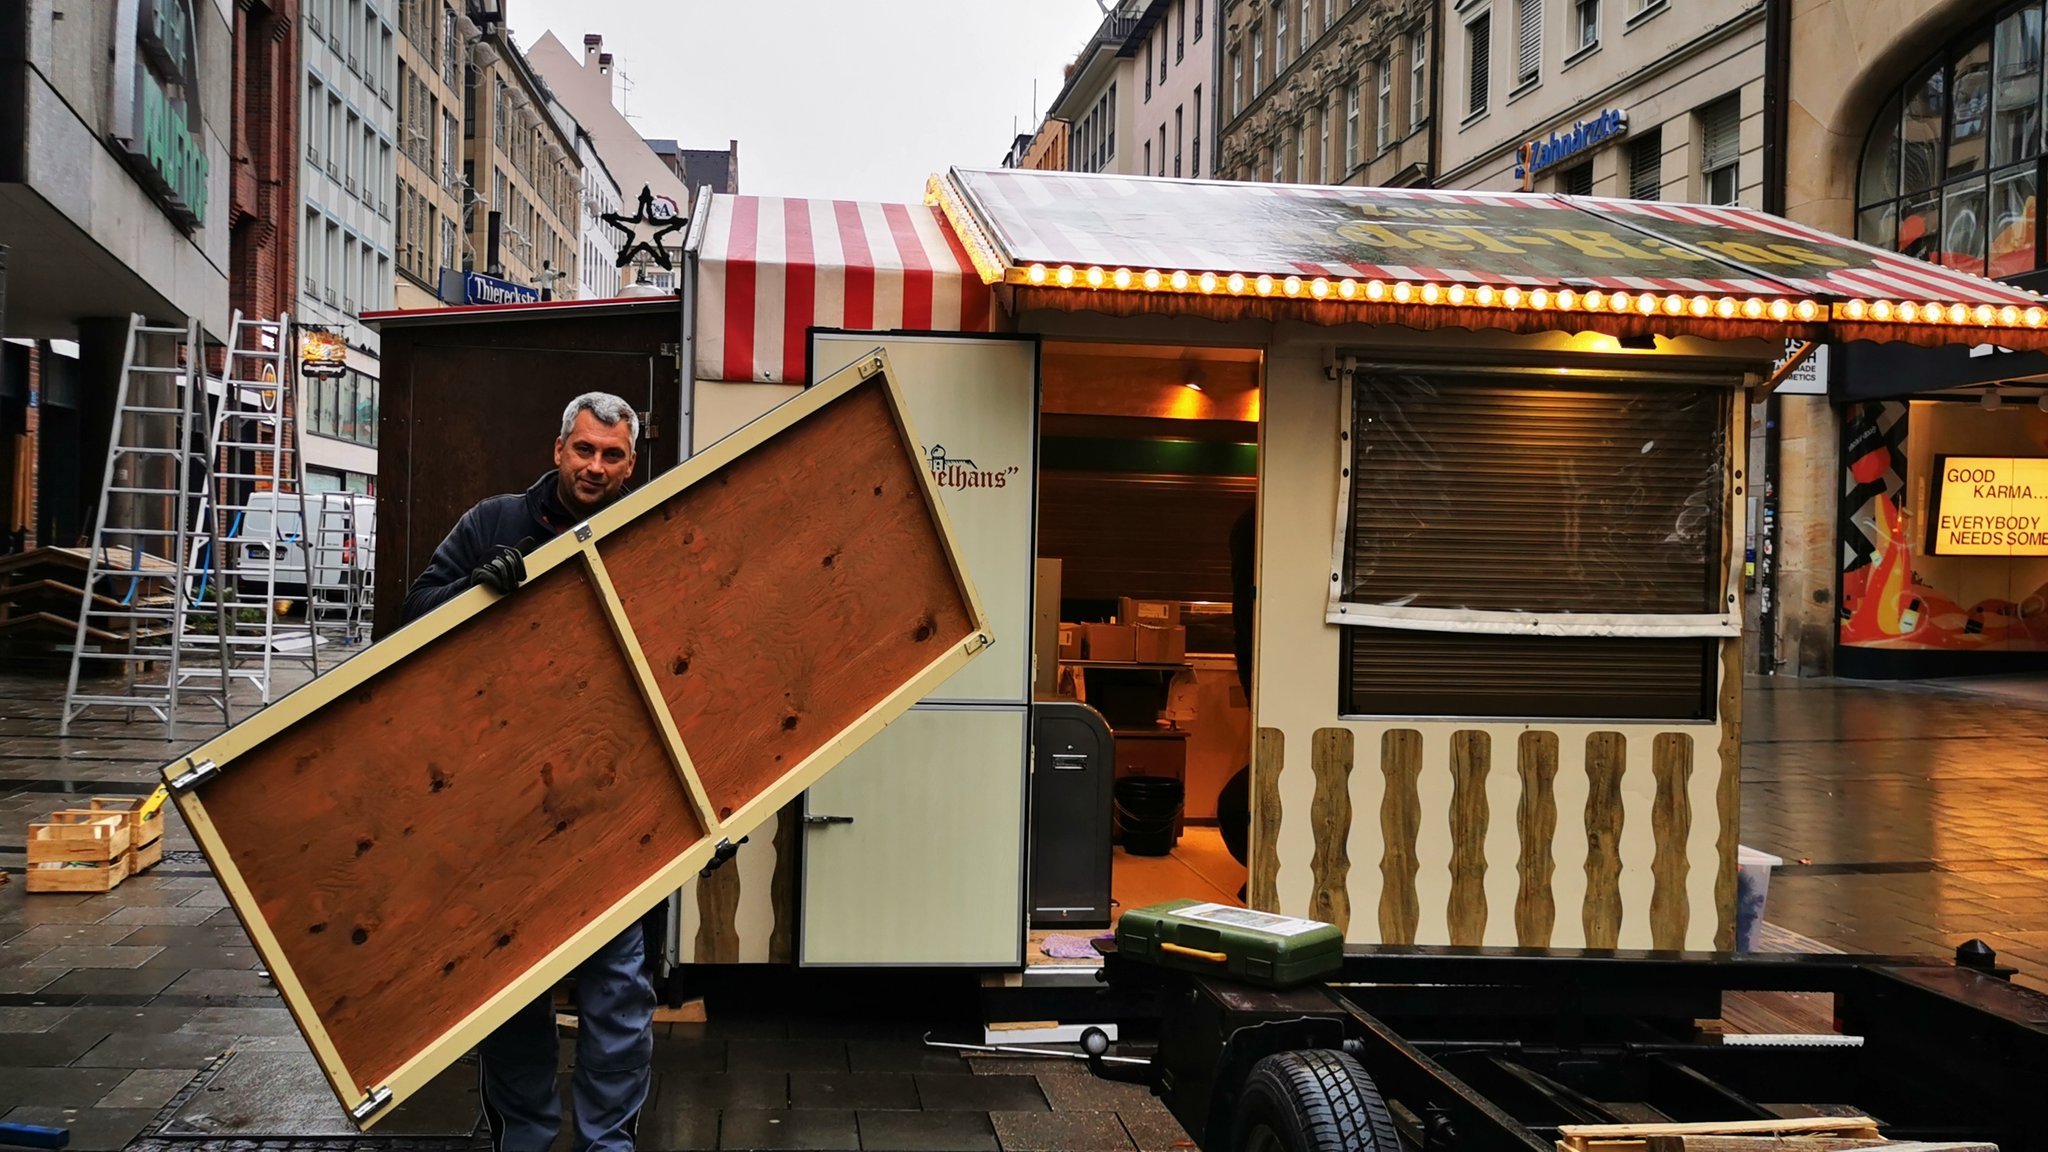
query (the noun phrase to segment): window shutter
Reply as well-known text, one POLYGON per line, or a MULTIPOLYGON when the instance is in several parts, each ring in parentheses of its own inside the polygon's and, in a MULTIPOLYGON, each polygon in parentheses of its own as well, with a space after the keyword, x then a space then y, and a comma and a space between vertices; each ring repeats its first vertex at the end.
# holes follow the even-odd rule
POLYGON ((1560 191, 1567 195, 1590 196, 1593 191, 1593 169, 1590 161, 1570 168, 1563 173, 1560 183, 1560 191))
POLYGON ((1702 171, 1712 171, 1735 163, 1739 155, 1739 127, 1740 115, 1739 100, 1729 96, 1709 106, 1701 113, 1704 137, 1702 171))
POLYGON ((1476 113, 1487 108, 1490 71, 1490 36, 1491 22, 1490 14, 1473 21, 1467 28, 1470 56, 1468 113, 1476 113))
POLYGON ((1662 178, 1661 168, 1662 162, 1661 130, 1652 131, 1631 141, 1629 149, 1630 178, 1629 197, 1640 200, 1656 200, 1660 198, 1662 178))
POLYGON ((1519 0, 1518 80, 1525 81, 1535 78, 1540 73, 1542 19, 1542 0, 1519 0))

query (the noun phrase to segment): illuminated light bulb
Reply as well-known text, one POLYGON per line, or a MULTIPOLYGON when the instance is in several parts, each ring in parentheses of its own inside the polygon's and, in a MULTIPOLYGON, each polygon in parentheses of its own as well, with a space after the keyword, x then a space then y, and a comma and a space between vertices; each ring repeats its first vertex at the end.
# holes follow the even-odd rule
POLYGON ((1443 294, 1442 288, 1433 283, 1423 285, 1420 291, 1423 303, 1433 305, 1441 303, 1443 294))
POLYGON ((1686 305, 1684 298, 1674 294, 1666 296, 1663 302, 1663 311, 1670 315, 1681 315, 1685 309, 1686 305))
POLYGON ((1411 302, 1414 296, 1414 287, 1406 282, 1397 282, 1391 289, 1392 298, 1398 303, 1405 304, 1411 302))
POLYGON ((1112 282, 1117 289, 1127 289, 1131 287, 1133 280, 1133 275, 1128 268, 1120 268, 1112 275, 1112 282))
POLYGON ((1733 318, 1737 313, 1739 307, 1736 301, 1730 297, 1722 297, 1715 302, 1714 311, 1717 317, 1725 320, 1733 318))
POLYGON ((1990 325, 1995 315, 1995 310, 1989 304, 1980 304, 1973 310, 1973 320, 1980 325, 1990 325))
POLYGON ((1795 308, 1796 316, 1803 322, 1812 322, 1820 316, 1820 307, 1816 302, 1809 299, 1803 299, 1798 302, 1795 308))
POLYGON ((1852 299, 1844 304, 1844 313, 1850 320, 1864 320, 1868 311, 1868 305, 1862 299, 1852 299))
POLYGON ((1711 300, 1703 296, 1695 296, 1690 301, 1688 307, 1692 315, 1699 318, 1705 318, 1711 313, 1713 305, 1711 300))
POLYGON ((2040 327, 2044 320, 2044 313, 2042 308, 2038 306, 2030 306, 2025 310, 2023 317, 2025 324, 2030 327, 2040 327))
POLYGON ((1205 271, 1201 273, 1198 281, 1201 291, 1205 293, 1214 293, 1219 285, 1219 278, 1212 272, 1205 271))
POLYGON ((1539 287, 1530 291, 1528 295, 1528 302, 1532 308, 1540 310, 1548 309, 1551 302, 1551 295, 1547 290, 1539 287))
POLYGON ((1587 311, 1599 311, 1604 309, 1607 304, 1606 294, 1596 289, 1588 292, 1583 300, 1587 311))
POLYGON ((1568 311, 1573 310, 1577 307, 1578 301, 1577 295, 1572 289, 1563 289, 1558 292, 1556 298, 1556 304, 1559 309, 1568 311))
POLYGON ((1898 310, 1898 316, 1901 321, 1909 323, 1916 322, 1919 318, 1919 308, 1917 304, 1909 301, 1900 304, 1898 310))
POLYGON ((1967 321, 1969 312, 1968 308, 1961 303, 1951 304, 1948 310, 1948 319, 1950 323, 1961 324, 1967 321))
POLYGON ((1275 287, 1275 282, 1271 276, 1261 274, 1254 282, 1255 291, 1262 296, 1270 296, 1275 287))
POLYGON ((1515 286, 1509 286, 1501 291, 1501 300, 1504 306, 1511 309, 1521 306, 1524 294, 1520 288, 1515 286))
POLYGON ((1887 301, 1880 300, 1873 302, 1870 306, 1870 314, 1873 319, 1880 322, 1889 321, 1893 314, 1893 306, 1887 301))
POLYGON ((1944 317, 1944 309, 1940 304, 1933 302, 1927 302, 1922 307, 1924 319, 1930 323, 1939 323, 1944 317))
POLYGON ((1062 265, 1058 270, 1056 276, 1057 283, 1062 287, 1071 287, 1076 281, 1076 270, 1071 265, 1062 265))
POLYGON ((1184 292, 1188 290, 1192 279, 1185 270, 1176 270, 1170 275, 1169 282, 1173 290, 1177 292, 1184 292))
POLYGON ((1340 297, 1346 300, 1351 300, 1356 298, 1358 291, 1358 284, 1354 279, 1344 278, 1337 284, 1337 290, 1340 297))
POLYGON ((1158 291, 1164 283, 1164 276, 1158 270, 1148 270, 1143 275, 1143 284, 1147 291, 1158 291))
POLYGON ((2006 305, 1999 310, 1999 323, 2008 326, 2016 326, 2020 320, 2020 311, 2016 306, 2006 305))
POLYGON ((1646 293, 1637 297, 1636 310, 1639 314, 1646 315, 1653 314, 1659 306, 1659 302, 1654 295, 1646 293))
POLYGON ((1786 320, 1791 316, 1792 310, 1791 305, 1782 299, 1772 301, 1769 307, 1769 313, 1772 320, 1781 322, 1786 320))
POLYGON ((1102 288, 1106 280, 1106 274, 1101 267, 1090 267, 1084 276, 1090 288, 1102 288))
POLYGON ((1742 305, 1742 315, 1747 319, 1755 320, 1763 317, 1766 310, 1765 302, 1761 299, 1752 297, 1745 300, 1742 305))
POLYGON ((1247 288, 1247 278, 1239 273, 1233 273, 1227 278, 1226 285, 1229 291, 1234 294, 1242 294, 1247 288))
POLYGON ((1447 289, 1446 294, 1449 303, 1455 306, 1462 306, 1466 304, 1470 295, 1469 291, 1462 285, 1452 285, 1447 289))
POLYGON ((1041 263, 1033 263, 1027 271, 1027 278, 1033 285, 1042 285, 1048 280, 1048 271, 1046 266, 1041 263))
POLYGON ((1626 312, 1632 309, 1633 301, 1629 294, 1625 292, 1617 291, 1610 297, 1609 306, 1614 312, 1626 312))
POLYGON ((1302 287, 1302 283, 1299 277, 1290 275, 1283 281, 1283 290, 1287 296, 1294 297, 1300 294, 1302 287))
POLYGON ((1388 296, 1388 290, 1384 283, 1376 279, 1368 282, 1365 288, 1367 298, 1375 302, 1382 301, 1388 296))
POLYGON ((1316 277, 1311 284, 1311 294, 1318 300, 1327 298, 1330 290, 1330 285, 1328 280, 1322 277, 1316 277))
POLYGON ((1474 300, 1479 306, 1490 307, 1495 303, 1496 293, 1492 286, 1483 285, 1474 290, 1474 300))

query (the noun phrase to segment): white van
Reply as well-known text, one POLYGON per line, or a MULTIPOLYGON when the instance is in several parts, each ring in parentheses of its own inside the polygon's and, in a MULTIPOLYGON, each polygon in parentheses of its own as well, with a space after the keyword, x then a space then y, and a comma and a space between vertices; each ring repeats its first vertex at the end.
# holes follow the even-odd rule
MULTIPOLYGON (((299 495, 266 491, 251 494, 244 508, 229 512, 222 527, 228 574, 236 579, 241 597, 262 596, 269 579, 271 555, 276 555, 274 596, 285 601, 305 599, 307 530, 301 523, 299 495)), ((375 560, 375 498, 366 494, 342 492, 308 492, 303 497, 306 516, 312 520, 315 587, 332 596, 342 596, 353 583, 367 587, 373 580, 375 560)))

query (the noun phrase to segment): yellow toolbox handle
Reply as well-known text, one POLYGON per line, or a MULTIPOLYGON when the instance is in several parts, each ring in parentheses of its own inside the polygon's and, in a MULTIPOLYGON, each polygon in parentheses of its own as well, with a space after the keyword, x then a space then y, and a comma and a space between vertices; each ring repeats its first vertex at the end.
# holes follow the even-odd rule
POLYGON ((1169 952, 1221 964, 1227 964, 1229 959, 1226 953, 1200 950, 1171 942, 1161 942, 1159 946, 1162 952, 1169 952))

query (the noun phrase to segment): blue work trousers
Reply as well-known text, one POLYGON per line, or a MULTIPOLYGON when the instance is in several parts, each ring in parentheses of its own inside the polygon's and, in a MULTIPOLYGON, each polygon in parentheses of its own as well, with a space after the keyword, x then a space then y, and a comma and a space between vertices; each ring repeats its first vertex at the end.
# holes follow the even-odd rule
MULTIPOLYGON (((573 1152, 633 1152, 640 1112, 650 1089, 655 993, 645 960, 645 938, 637 921, 576 968, 574 996, 578 1019, 571 1091, 574 1119, 573 1152)), ((495 1152, 546 1152, 558 1138, 562 1120, 557 1074, 559 1051, 555 1011, 550 995, 544 995, 523 1008, 484 1040, 478 1049, 482 1106, 495 1152)))

